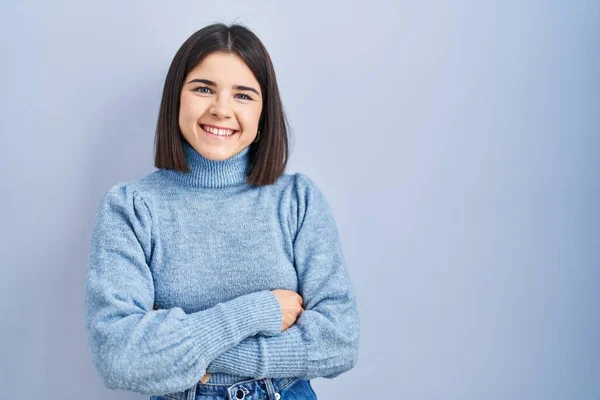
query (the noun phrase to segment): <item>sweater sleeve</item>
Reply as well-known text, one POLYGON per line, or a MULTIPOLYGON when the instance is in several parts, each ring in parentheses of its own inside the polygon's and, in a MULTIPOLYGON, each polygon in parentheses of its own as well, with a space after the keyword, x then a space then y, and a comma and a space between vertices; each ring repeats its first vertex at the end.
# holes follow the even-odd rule
POLYGON ((282 318, 279 303, 274 293, 268 290, 250 293, 201 311, 187 314, 180 308, 154 310, 154 285, 150 268, 153 248, 151 210, 141 195, 126 184, 117 184, 102 198, 95 217, 87 269, 85 301, 85 320, 87 337, 94 365, 106 388, 123 389, 145 394, 158 395, 182 391, 196 384, 205 373, 209 362, 247 337, 258 334, 273 335, 281 333, 282 318))
POLYGON ((333 378, 353 368, 358 358, 359 336, 359 319, 355 292, 345 265, 338 231, 331 210, 321 190, 305 175, 297 173, 297 207, 292 207, 298 229, 293 243, 295 264, 299 283, 299 293, 303 299, 304 310, 292 326, 278 335, 267 337, 261 334, 246 338, 211 362, 207 370, 212 373, 224 373, 257 377, 300 377, 307 380, 317 377, 333 378))

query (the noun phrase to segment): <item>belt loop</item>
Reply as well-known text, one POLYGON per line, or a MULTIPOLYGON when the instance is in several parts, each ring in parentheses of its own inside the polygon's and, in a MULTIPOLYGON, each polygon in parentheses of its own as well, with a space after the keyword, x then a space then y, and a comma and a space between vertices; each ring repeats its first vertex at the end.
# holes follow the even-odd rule
POLYGON ((271 378, 264 378, 264 382, 267 390, 267 393, 268 399, 273 400, 277 399, 276 398, 276 394, 271 378))
POLYGON ((194 400, 196 395, 197 383, 195 385, 187 390, 187 395, 185 400, 194 400))

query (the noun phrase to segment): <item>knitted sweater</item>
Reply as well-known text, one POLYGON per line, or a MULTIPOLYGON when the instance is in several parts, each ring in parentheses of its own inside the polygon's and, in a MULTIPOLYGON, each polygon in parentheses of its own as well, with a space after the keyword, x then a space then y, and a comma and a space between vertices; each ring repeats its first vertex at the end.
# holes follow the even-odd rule
POLYGON ((184 152, 191 171, 187 173, 162 168, 136 180, 116 184, 102 198, 96 212, 87 269, 85 308, 86 333, 94 365, 106 387, 158 395, 185 390, 195 385, 207 371, 211 373, 210 383, 233 383, 248 379, 296 377, 307 379, 318 377, 332 378, 352 368, 358 360, 359 322, 355 293, 345 264, 334 218, 322 191, 304 174, 283 174, 273 185, 255 186, 246 184, 249 146, 227 160, 213 161, 204 157, 183 140, 184 152), (273 289, 292 289, 302 297, 304 310, 292 326, 281 332, 282 312, 273 289))

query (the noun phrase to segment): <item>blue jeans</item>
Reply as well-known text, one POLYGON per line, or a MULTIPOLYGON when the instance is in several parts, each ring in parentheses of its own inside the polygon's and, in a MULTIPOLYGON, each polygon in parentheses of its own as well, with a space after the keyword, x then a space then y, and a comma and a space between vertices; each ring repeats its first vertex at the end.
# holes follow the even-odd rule
POLYGON ((195 397, 191 397, 190 389, 183 392, 176 393, 160 396, 151 396, 150 400, 188 400, 192 399, 197 400, 317 400, 316 394, 312 388, 310 381, 297 378, 263 378, 261 379, 248 380, 230 384, 198 383, 195 389, 195 397))

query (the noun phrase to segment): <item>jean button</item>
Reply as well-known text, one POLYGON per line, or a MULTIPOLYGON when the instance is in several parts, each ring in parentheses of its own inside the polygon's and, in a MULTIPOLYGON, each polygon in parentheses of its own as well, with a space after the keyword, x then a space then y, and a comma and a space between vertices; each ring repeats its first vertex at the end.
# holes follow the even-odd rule
POLYGON ((245 395, 244 391, 242 389, 238 389, 236 392, 236 399, 244 399, 245 395))
POLYGON ((281 398, 281 397, 279 393, 275 393, 275 399, 278 400, 281 398))

